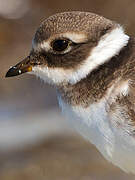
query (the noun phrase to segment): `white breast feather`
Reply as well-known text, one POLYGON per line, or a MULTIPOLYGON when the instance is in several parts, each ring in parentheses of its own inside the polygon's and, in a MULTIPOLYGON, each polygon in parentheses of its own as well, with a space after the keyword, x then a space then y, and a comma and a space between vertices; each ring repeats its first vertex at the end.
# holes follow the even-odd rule
MULTIPOLYGON (((69 117, 70 121, 70 122, 77 130, 82 135, 97 147, 97 148, 107 160, 111 161, 111 162, 125 171, 135 173, 135 139, 122 129, 119 129, 113 125, 112 121, 115 120, 110 118, 107 112, 108 105, 107 100, 111 94, 113 90, 112 86, 105 98, 101 99, 100 102, 92 104, 88 107, 87 108, 83 108, 80 106, 71 106, 67 104, 62 100, 61 96, 58 96, 59 104, 62 109, 62 111, 65 115, 69 117)), ((121 94, 121 95, 125 94, 126 96, 128 93, 128 83, 124 84, 123 84, 117 93, 121 94)), ((114 118, 116 117, 118 116, 114 116, 114 118)), ((114 99, 115 101, 115 96, 114 99)))

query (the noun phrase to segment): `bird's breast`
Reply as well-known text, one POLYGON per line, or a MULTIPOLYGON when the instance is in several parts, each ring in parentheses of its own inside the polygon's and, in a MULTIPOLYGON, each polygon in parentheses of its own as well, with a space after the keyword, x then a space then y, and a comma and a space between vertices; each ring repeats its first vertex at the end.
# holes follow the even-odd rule
POLYGON ((105 158, 125 171, 135 173, 135 139, 121 129, 117 128, 112 122, 114 120, 112 119, 117 117, 117 114, 113 117, 110 118, 108 113, 106 101, 104 100, 100 101, 100 102, 89 105, 90 106, 86 108, 79 106, 75 106, 69 105, 62 99, 60 95, 58 95, 58 98, 59 104, 62 110, 62 113, 67 116, 71 125, 72 126, 84 137, 97 147, 97 148, 105 158))

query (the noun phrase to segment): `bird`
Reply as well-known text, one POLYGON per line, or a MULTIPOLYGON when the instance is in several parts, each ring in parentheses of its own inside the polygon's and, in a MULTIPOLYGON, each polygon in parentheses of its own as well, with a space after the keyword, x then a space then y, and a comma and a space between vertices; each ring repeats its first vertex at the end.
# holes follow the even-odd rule
POLYGON ((94 145, 104 157, 107 160, 126 172, 135 174, 135 38, 127 34, 124 27, 118 23, 96 14, 90 12, 76 11, 71 11, 69 12, 61 12, 48 17, 39 26, 32 40, 32 47, 28 56, 14 66, 11 67, 6 74, 6 77, 16 76, 25 73, 33 74, 39 77, 46 83, 48 83, 56 89, 59 105, 63 114, 68 117, 70 123, 80 134, 94 145))

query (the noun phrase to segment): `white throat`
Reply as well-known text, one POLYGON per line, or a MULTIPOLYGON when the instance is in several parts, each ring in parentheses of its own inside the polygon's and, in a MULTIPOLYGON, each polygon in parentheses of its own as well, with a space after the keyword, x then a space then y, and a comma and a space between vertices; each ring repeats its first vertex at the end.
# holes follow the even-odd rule
POLYGON ((77 83, 79 81, 84 78, 100 65, 104 64, 106 62, 113 57, 119 54, 120 50, 125 46, 127 45, 129 38, 129 36, 125 34, 123 28, 120 26, 118 26, 110 32, 103 36, 100 40, 97 46, 93 48, 88 57, 76 70, 65 70, 61 68, 57 68, 39 67, 33 67, 33 73, 40 77, 42 79, 49 83, 53 84, 57 84, 57 85, 61 83, 66 82, 73 84, 77 83))

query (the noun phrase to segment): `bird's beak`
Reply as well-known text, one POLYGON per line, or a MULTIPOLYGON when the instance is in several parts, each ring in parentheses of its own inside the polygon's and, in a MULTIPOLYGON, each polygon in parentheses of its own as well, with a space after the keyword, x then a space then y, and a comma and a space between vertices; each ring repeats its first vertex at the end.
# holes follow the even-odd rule
POLYGON ((6 74, 5 78, 6 77, 10 77, 20 75, 24 73, 32 71, 32 64, 30 58, 30 56, 27 57, 23 60, 14 66, 10 68, 6 74))

